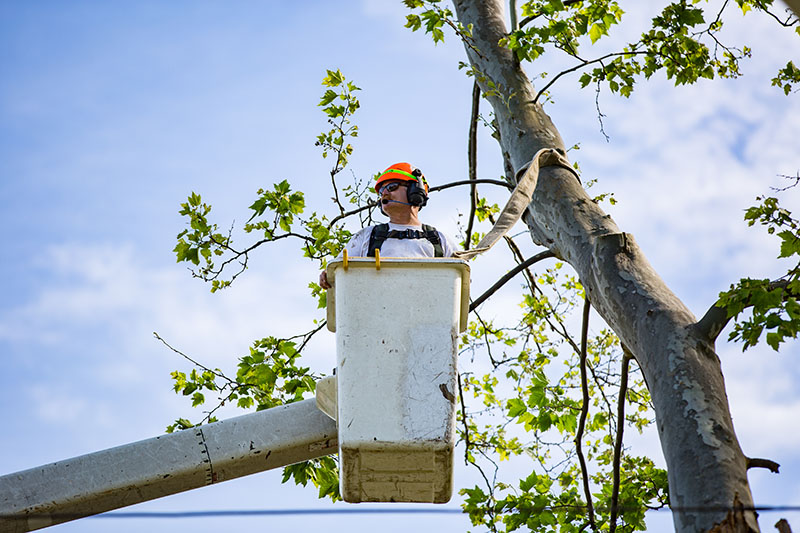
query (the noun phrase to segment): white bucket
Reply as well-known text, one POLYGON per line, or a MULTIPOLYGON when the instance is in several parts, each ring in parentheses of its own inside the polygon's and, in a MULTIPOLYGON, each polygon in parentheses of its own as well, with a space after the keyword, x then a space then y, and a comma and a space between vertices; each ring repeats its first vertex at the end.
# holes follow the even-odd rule
POLYGON ((341 494, 347 502, 448 502, 451 496, 457 386, 457 364, 458 334, 466 328, 469 300, 469 268, 465 261, 450 259, 383 259, 359 258, 333 261, 326 272, 334 288, 328 291, 328 329, 336 332, 338 397, 337 420, 338 428, 341 494))

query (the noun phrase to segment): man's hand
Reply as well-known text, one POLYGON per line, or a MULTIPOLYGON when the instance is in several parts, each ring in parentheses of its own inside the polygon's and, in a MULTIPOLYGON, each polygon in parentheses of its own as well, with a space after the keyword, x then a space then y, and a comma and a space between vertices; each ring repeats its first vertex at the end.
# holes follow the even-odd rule
POLYGON ((319 279, 319 285, 324 289, 329 289, 333 286, 328 282, 327 273, 326 271, 322 271, 320 274, 319 279))

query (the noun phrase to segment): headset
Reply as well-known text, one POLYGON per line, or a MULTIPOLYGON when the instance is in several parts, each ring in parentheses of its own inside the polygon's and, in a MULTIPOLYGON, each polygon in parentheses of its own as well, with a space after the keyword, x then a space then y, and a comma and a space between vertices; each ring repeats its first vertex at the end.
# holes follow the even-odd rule
POLYGON ((422 208, 427 204, 428 196, 426 192, 426 181, 420 169, 414 167, 412 174, 416 179, 415 181, 411 181, 407 187, 407 199, 410 205, 422 208))

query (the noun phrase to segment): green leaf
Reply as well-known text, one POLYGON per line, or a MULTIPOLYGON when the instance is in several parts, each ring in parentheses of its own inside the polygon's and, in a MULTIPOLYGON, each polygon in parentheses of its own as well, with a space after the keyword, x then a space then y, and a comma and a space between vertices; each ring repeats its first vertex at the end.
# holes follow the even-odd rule
POLYGON ((342 73, 338 69, 334 71, 327 69, 327 76, 323 80, 323 85, 333 87, 341 85, 344 80, 342 73))
POLYGON ((318 105, 321 106, 325 106, 329 104, 339 96, 335 91, 330 89, 325 91, 318 105))
POLYGON ((414 14, 408 14, 406 17, 406 23, 404 27, 409 28, 413 31, 418 31, 421 27, 421 20, 419 16, 414 14))
POLYGON ((205 399, 203 394, 199 392, 195 392, 193 395, 192 400, 192 407, 196 407, 204 403, 205 399))
POLYGON ((796 254, 800 254, 800 237, 793 232, 788 230, 784 230, 777 234, 782 240, 780 251, 779 258, 784 258, 796 254))
POLYGON ((782 340, 782 336, 778 333, 774 332, 769 332, 766 336, 766 341, 769 346, 773 348, 773 350, 778 351, 780 344, 782 340))
POLYGON ((788 298, 784 304, 785 309, 790 318, 794 321, 800 321, 800 304, 793 298, 788 298))
POLYGON ((589 32, 589 36, 593 44, 603 36, 606 32, 606 28, 598 23, 595 23, 590 27, 589 32))
POLYGON ((516 417, 525 412, 527 409, 524 402, 517 398, 512 398, 508 400, 506 407, 509 417, 516 417))

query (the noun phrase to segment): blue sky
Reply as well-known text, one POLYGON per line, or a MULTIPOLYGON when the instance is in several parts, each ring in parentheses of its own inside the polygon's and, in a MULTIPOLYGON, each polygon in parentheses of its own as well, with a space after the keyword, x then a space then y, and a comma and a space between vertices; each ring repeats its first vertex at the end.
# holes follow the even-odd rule
MULTIPOLYGON (((464 52, 453 37, 444 46, 403 28, 405 14, 401 2, 365 1, 319 2, 142 2, 136 3, 8 1, 0 4, 0 219, 5 235, 1 254, 0 353, 3 369, 0 408, 6 427, 0 438, 0 475, 156 435, 175 418, 195 413, 171 391, 170 370, 189 368, 151 336, 153 331, 209 365, 231 370, 254 338, 304 329, 319 314, 305 287, 317 275, 290 244, 277 246, 254 257, 250 271, 230 290, 213 295, 175 262, 171 250, 182 225, 178 205, 194 190, 212 203, 221 228, 241 220, 257 189, 288 178, 306 193, 310 209, 332 213, 327 186, 329 165, 313 142, 327 124, 317 105, 326 68, 338 68, 363 89, 356 121, 361 131, 351 169, 362 180, 397 160, 412 160, 434 184, 466 176, 466 133, 471 83, 456 67, 464 52)), ((731 21, 731 34, 746 30, 754 55, 741 79, 676 88, 659 79, 637 89, 630 100, 602 94, 600 101, 610 143, 600 134, 593 89, 578 91, 575 79, 565 78, 549 109, 567 144, 581 143, 571 156, 599 189, 614 191, 619 203, 608 209, 623 230, 634 234, 656 269, 696 315, 701 315, 721 291, 741 276, 775 277, 776 242, 742 223, 742 211, 771 186, 783 185, 777 175, 797 173, 800 103, 768 85, 797 42, 766 21, 731 21)), ((783 465, 782 474, 750 472, 757 502, 800 505, 800 430, 794 422, 800 410, 796 346, 778 355, 762 347, 746 352, 721 342, 719 348, 738 434, 747 455, 770 457, 783 465)), ((171 510, 329 507, 310 491, 279 484, 280 472, 270 472, 145 504, 131 510, 171 510)), ((463 532, 469 523, 460 515, 255 518, 145 522, 152 530, 213 530, 228 524, 246 527, 326 527, 394 531, 420 527, 463 532)), ((456 235, 460 191, 439 194, 424 213, 425 221, 456 235)), ((481 292, 507 263, 500 250, 473 264, 473 291, 481 292)), ((482 177, 498 177, 500 166, 493 141, 483 134, 479 164, 482 177)), ((334 359, 331 337, 321 338, 313 344, 308 361, 326 372, 334 359)), ((86 520, 57 527, 61 531, 105 531, 110 522, 86 520)), ((486 314, 517 303, 513 288, 499 293, 486 314)), ((657 438, 645 434, 635 445, 658 455, 657 438)), ((114 530, 140 531, 144 522, 120 519, 114 530)), ((800 209, 796 191, 781 196, 788 208, 800 209)), ((669 530, 669 519, 652 519, 653 530, 669 530)), ((464 483, 474 475, 462 468, 455 475, 464 483)), ((542 69, 555 73, 560 65, 550 60, 542 69)), ((528 250, 534 250, 522 235, 516 239, 528 250)), ((775 522, 766 514, 762 528, 775 522)))

